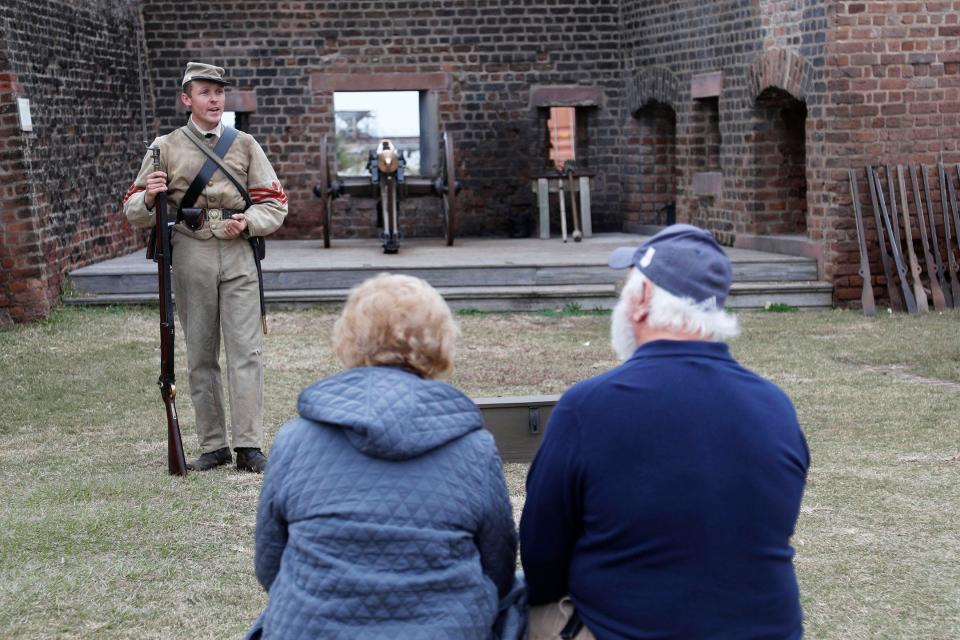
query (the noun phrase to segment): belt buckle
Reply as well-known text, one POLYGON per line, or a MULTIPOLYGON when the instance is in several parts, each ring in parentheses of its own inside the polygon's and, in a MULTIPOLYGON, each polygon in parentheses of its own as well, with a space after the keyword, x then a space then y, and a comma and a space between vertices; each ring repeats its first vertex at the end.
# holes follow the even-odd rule
POLYGON ((222 218, 222 209, 218 208, 207 208, 206 212, 208 219, 213 220, 217 220, 222 218))

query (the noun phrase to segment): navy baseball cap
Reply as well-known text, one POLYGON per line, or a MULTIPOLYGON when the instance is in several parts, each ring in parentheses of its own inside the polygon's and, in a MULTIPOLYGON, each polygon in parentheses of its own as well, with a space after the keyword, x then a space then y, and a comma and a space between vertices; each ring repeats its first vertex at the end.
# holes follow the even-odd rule
POLYGON ((729 292, 732 280, 732 271, 730 259, 717 243, 711 233, 697 227, 685 224, 675 224, 664 229, 649 238, 638 247, 622 247, 615 250, 608 259, 608 265, 615 269, 624 269, 634 266, 648 279, 657 286, 678 297, 691 299, 700 304, 714 297, 718 308, 722 308, 729 292))

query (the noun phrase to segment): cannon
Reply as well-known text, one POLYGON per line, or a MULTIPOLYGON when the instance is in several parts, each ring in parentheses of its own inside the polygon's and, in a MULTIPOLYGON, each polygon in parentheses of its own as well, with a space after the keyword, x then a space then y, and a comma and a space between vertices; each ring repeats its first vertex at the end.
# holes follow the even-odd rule
POLYGON ((320 200, 324 248, 331 247, 333 202, 345 193, 354 197, 371 197, 377 199, 377 220, 384 253, 398 253, 401 237, 399 229, 400 203, 408 196, 434 195, 441 199, 444 234, 447 246, 453 246, 456 228, 457 195, 461 187, 454 174, 455 162, 452 135, 445 130, 441 132, 440 154, 435 176, 406 176, 404 155, 388 140, 382 140, 370 151, 367 166, 368 176, 337 176, 336 160, 331 161, 326 135, 321 136, 319 148, 320 162, 319 181, 312 190, 320 200))

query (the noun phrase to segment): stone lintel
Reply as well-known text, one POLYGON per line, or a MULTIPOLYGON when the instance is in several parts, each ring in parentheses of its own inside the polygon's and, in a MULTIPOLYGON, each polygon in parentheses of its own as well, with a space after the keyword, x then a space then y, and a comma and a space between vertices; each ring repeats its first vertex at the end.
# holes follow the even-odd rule
POLYGON ((255 90, 236 90, 232 91, 228 90, 226 94, 225 101, 224 110, 228 111, 244 113, 255 112, 257 109, 257 98, 255 90))
POLYGON ((370 74, 354 73, 325 73, 319 72, 311 74, 311 89, 314 94, 318 93, 342 91, 413 91, 446 90, 450 87, 450 74, 442 72, 424 73, 374 73, 370 74))
POLYGON ((722 71, 716 71, 694 75, 691 79, 691 99, 701 99, 717 97, 721 96, 723 85, 723 75, 722 71))
POLYGON ((606 105, 606 97, 602 87, 596 86, 572 85, 533 85, 530 89, 530 107, 601 107, 606 105))
POLYGON ((694 174, 692 182, 692 188, 694 195, 703 197, 707 196, 719 198, 721 196, 722 182, 722 172, 711 171, 709 172, 701 172, 694 174))

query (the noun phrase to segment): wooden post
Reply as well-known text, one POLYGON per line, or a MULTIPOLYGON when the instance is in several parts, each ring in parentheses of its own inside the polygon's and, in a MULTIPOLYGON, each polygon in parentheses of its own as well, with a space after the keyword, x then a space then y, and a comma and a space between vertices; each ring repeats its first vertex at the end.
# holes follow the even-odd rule
POLYGON ((539 239, 549 239, 550 235, 549 208, 549 191, 548 180, 540 177, 537 181, 537 190, 539 214, 539 239))
POLYGON ((584 239, 592 237, 592 224, 591 215, 590 196, 589 177, 582 175, 579 179, 580 209, 581 219, 581 227, 584 239))

